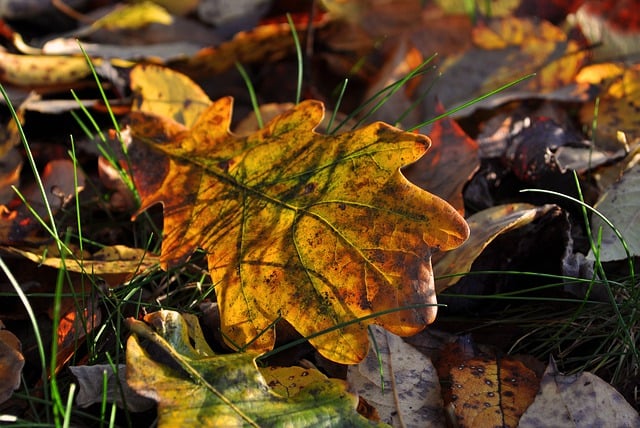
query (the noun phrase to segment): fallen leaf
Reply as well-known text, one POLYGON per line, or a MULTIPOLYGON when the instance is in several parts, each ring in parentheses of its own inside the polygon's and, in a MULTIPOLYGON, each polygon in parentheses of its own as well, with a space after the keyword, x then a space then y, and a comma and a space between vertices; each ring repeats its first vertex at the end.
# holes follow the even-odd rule
POLYGON ((488 25, 481 25, 474 28, 472 34, 474 46, 463 53, 444 59, 439 68, 443 76, 437 83, 427 81, 422 85, 421 91, 434 86, 426 100, 425 114, 435 116, 435 98, 451 109, 533 73, 536 75, 515 86, 474 104, 463 111, 464 115, 481 108, 491 108, 510 101, 528 98, 559 99, 567 101, 587 100, 588 85, 577 85, 574 80, 576 75, 588 58, 588 51, 577 41, 568 38, 562 30, 547 22, 530 19, 510 17, 491 20, 488 25))
POLYGON ((272 2, 269 0, 237 0, 230 2, 221 2, 218 0, 200 0, 197 9, 198 17, 204 22, 212 25, 216 28, 216 32, 225 37, 230 36, 240 31, 253 28, 258 22, 262 16, 268 12, 272 2))
POLYGON ((80 257, 78 255, 65 257, 64 261, 58 256, 51 256, 45 251, 4 246, 2 250, 9 253, 20 255, 40 265, 44 265, 60 269, 63 265, 65 270, 87 274, 100 275, 130 274, 139 273, 151 268, 159 263, 159 258, 146 250, 137 248, 132 248, 121 245, 105 247, 92 254, 84 255, 80 257))
POLYGON ((539 387, 539 383, 534 372, 526 367, 519 361, 506 358, 497 359, 482 358, 468 360, 451 370, 452 386, 452 403, 458 426, 462 428, 473 427, 516 427, 521 416, 533 401, 539 387))
MULTIPOLYGON (((413 335, 435 319, 430 256, 435 249, 450 250, 466 239, 468 231, 465 221, 449 204, 409 183, 399 168, 420 158, 430 143, 425 136, 408 133, 378 122, 360 130, 329 137, 313 132, 323 118, 323 106, 317 101, 306 101, 268 123, 263 129, 242 138, 229 133, 232 99, 226 97, 213 103, 190 129, 168 119, 136 112, 131 115, 132 140, 128 149, 133 175, 142 200, 141 211, 158 202, 164 203, 164 234, 160 261, 164 267, 184 261, 198 246, 205 249, 222 316, 222 329, 232 347, 250 344, 255 350, 271 350, 275 339, 272 322, 282 316, 304 337, 377 312, 418 304, 426 307, 390 313, 375 321, 398 335, 413 335)), ((357 363, 367 354, 366 320, 310 339, 311 343, 326 357, 337 362, 357 363)))
MULTIPOLYGON (((23 86, 62 85, 77 81, 85 77, 90 75, 91 71, 84 57, 59 56, 55 55, 21 55, 9 53, 0 49, 0 81, 14 85, 23 86)), ((99 63, 99 60, 95 60, 94 65, 99 63)))
POLYGON ((476 45, 486 51, 493 50, 499 50, 506 54, 506 63, 502 66, 494 67, 490 76, 483 84, 481 91, 485 93, 519 77, 513 73, 515 69, 520 75, 537 71, 537 76, 525 82, 522 86, 547 92, 571 83, 588 56, 587 52, 579 52, 579 43, 568 39, 565 33, 559 28, 545 21, 538 21, 509 17, 502 19, 493 19, 487 26, 481 25, 475 28, 473 32, 473 38, 476 45), (512 56, 514 47, 520 52, 512 56), (518 64, 520 68, 512 68, 518 64))
MULTIPOLYGON (((460 214, 464 214, 463 190, 465 186, 479 167, 480 162, 478 158, 478 143, 468 136, 452 118, 447 117, 436 122, 430 134, 433 144, 429 151, 416 162, 403 170, 408 179, 422 188, 431 192, 449 202, 460 214)), ((440 113, 444 112, 444 107, 440 106, 440 113)))
MULTIPOLYGON (((169 64, 172 68, 189 76, 205 76, 209 77, 213 74, 219 74, 234 67, 236 63, 247 64, 274 61, 282 58, 295 51, 295 44, 291 32, 291 28, 288 23, 270 23, 260 25, 249 31, 241 31, 230 40, 213 47, 203 48, 195 55, 188 58, 174 61, 169 64)), ((300 38, 307 29, 309 23, 301 22, 295 24, 296 31, 300 32, 300 38)), ((317 29, 327 23, 321 16, 318 21, 312 22, 312 28, 317 29)))
MULTIPOLYGON (((625 171, 620 180, 607 189, 595 206, 596 210, 606 217, 614 226, 619 234, 623 237, 630 254, 633 257, 640 255, 640 211, 638 207, 640 203, 640 165, 636 164, 625 171)), ((599 260, 604 262, 627 259, 628 255, 616 232, 598 216, 594 215, 591 222, 591 228, 594 237, 598 237, 601 229, 602 233, 598 256, 599 260)), ((587 257, 591 260, 596 259, 592 250, 587 257)))
POLYGON ((17 149, 12 147, 8 152, 4 154, 0 160, 0 204, 5 205, 17 196, 12 186, 19 187, 20 174, 22 169, 23 164, 22 157, 17 149))
POLYGON ((19 388, 21 380, 21 376, 25 361, 21 351, 22 346, 20 340, 12 333, 5 329, 4 325, 0 320, 0 403, 7 401, 13 393, 13 391, 19 388))
POLYGON ((211 103, 210 99, 198 85, 184 75, 167 68, 153 65, 138 65, 130 72, 131 88, 135 95, 132 110, 153 113, 170 118, 179 123, 189 127, 193 125, 198 117, 204 112, 211 103))
POLYGON ((351 388, 377 409, 382 422, 395 426, 410 427, 445 427, 443 407, 438 376, 430 359, 395 335, 377 326, 371 326, 370 331, 375 339, 367 356, 361 363, 348 368, 347 381, 351 388))
POLYGON ((158 426, 276 426, 280 425, 301 426, 372 426, 367 420, 356 413, 357 398, 348 392, 344 381, 336 379, 312 383, 291 397, 284 397, 272 391, 256 366, 253 353, 236 353, 224 355, 215 355, 205 342, 197 320, 194 316, 170 311, 162 311, 147 315, 144 320, 152 326, 130 318, 128 324, 134 334, 127 341, 127 383, 139 394, 158 401, 158 426), (140 345, 144 338, 156 345, 154 357, 140 345))
POLYGON ((271 390, 283 397, 292 397, 298 394, 305 388, 317 382, 331 381, 326 376, 316 369, 311 369, 295 366, 290 367, 270 367, 258 368, 271 390))
POLYGON ((451 338, 446 343, 442 344, 435 357, 434 363, 442 386, 443 384, 442 397, 446 407, 451 403, 453 391, 450 387, 452 385, 451 374, 453 368, 480 355, 478 350, 478 346, 474 343, 471 333, 451 338))
MULTIPOLYGON (((87 335, 101 325, 102 318, 100 309, 88 299, 87 308, 82 308, 76 307, 65 313, 61 316, 57 328, 57 348, 55 373, 59 373, 62 368, 67 364, 77 351, 78 347, 83 343, 87 335)), ((69 304, 71 299, 66 298, 64 303, 69 304)), ((78 301, 72 301, 77 305, 78 301)))
MULTIPOLYGON (((26 204, 16 197, 9 206, 0 206, 0 243, 12 245, 38 239, 33 237, 41 228, 41 224, 36 220, 32 210, 41 218, 47 220, 49 212, 46 207, 40 188, 34 183, 19 190, 25 200, 26 204)), ((78 192, 83 190, 86 178, 82 170, 75 167, 72 161, 63 159, 50 161, 41 172, 41 180, 47 202, 53 215, 68 204, 78 192)))
MULTIPOLYGON (((186 15, 195 10, 200 0, 153 0, 153 2, 161 6, 171 13, 177 15, 186 15)), ((133 0, 135 3, 140 2, 146 0, 133 0)))
POLYGON ((599 426, 634 427, 640 426, 640 417, 637 411, 610 385, 592 373, 584 372, 578 375, 565 376, 559 373, 553 359, 547 367, 540 384, 540 389, 534 401, 522 416, 518 427, 523 428, 535 428, 543 426, 571 426, 579 428, 595 427, 599 426))
MULTIPOLYGON (((67 205, 73 197, 84 189, 86 178, 84 172, 75 165, 72 160, 60 159, 58 160, 53 160, 47 163, 41 174, 42 185, 45 191, 46 201, 54 212, 67 205)), ((47 213, 40 189, 37 186, 33 185, 22 189, 22 193, 25 199, 29 202, 31 206, 41 217, 45 217, 47 213)))
POLYGON ((523 203, 515 203, 492 207, 474 214, 467 219, 470 230, 470 238, 458 248, 446 253, 436 261, 434 261, 434 273, 437 278, 436 285, 436 292, 439 293, 458 282, 461 278, 460 274, 469 272, 474 261, 495 238, 502 234, 525 225, 552 209, 556 205, 547 205, 539 207, 523 203))
POLYGON ((172 23, 172 16, 166 9, 152 1, 144 1, 131 4, 129 4, 116 8, 106 15, 93 22, 90 28, 94 30, 102 29, 111 30, 127 29, 132 30, 140 28, 153 23, 168 25, 172 23))
POLYGON ((576 79, 580 82, 595 84, 601 86, 603 92, 600 96, 597 110, 593 103, 584 103, 580 110, 580 122, 588 129, 593 129, 594 117, 597 112, 597 119, 594 138, 597 147, 608 149, 615 151, 624 148, 616 137, 619 131, 625 133, 629 143, 637 144, 640 140, 638 112, 640 108, 638 100, 640 96, 640 65, 636 64, 625 68, 615 64, 596 64, 588 67, 580 72, 576 79))
POLYGON ((138 395, 134 390, 130 388, 125 379, 126 365, 122 364, 117 366, 115 373, 112 365, 105 364, 103 365, 97 365, 69 366, 70 370, 77 380, 79 389, 76 398, 76 404, 80 407, 84 408, 96 403, 101 403, 105 401, 109 403, 115 403, 118 407, 127 409, 132 412, 140 412, 150 409, 156 403, 152 400, 138 395))
POLYGON ((638 2, 634 0, 627 0, 601 1, 583 1, 575 14, 575 20, 585 37, 596 46, 593 50, 594 60, 599 61, 605 58, 633 58, 637 51, 637 47, 640 40, 640 16, 638 12, 638 2))
POLYGON ((363 99, 384 99, 384 103, 380 105, 375 105, 370 109, 365 109, 360 116, 366 118, 367 122, 380 121, 394 124, 403 123, 405 128, 419 122, 420 116, 420 110, 414 106, 415 91, 421 79, 419 75, 408 81, 400 90, 393 94, 384 90, 403 78, 412 71, 421 65, 424 59, 419 50, 406 38, 401 38, 389 51, 382 67, 371 82, 363 99), (410 112, 403 118, 400 117, 406 110, 410 112), (381 98, 381 94, 385 95, 381 98))

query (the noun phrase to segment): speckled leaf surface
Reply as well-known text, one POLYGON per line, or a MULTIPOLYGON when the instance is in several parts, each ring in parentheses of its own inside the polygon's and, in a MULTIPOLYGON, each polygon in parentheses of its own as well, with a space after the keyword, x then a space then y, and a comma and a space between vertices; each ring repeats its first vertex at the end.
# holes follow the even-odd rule
POLYGON ((443 403, 437 372, 430 359, 395 335, 377 326, 371 326, 371 332, 375 338, 375 343, 366 358, 360 364, 349 366, 347 380, 353 389, 378 411, 381 421, 393 426, 430 428, 445 427, 443 403))
MULTIPOLYGON (((282 316, 304 337, 352 320, 405 306, 414 307, 375 318, 375 322, 398 335, 413 335, 435 319, 435 296, 430 258, 433 251, 455 248, 469 236, 466 222, 448 203, 408 182, 399 169, 419 159, 430 146, 428 137, 409 133, 379 122, 355 131, 333 136, 313 132, 325 114, 321 102, 306 101, 272 120, 262 129, 242 138, 230 133, 232 98, 222 98, 209 106, 190 129, 170 119, 141 112, 132 113, 129 151, 132 173, 141 196, 141 211, 160 201, 164 206, 164 228, 161 262, 164 267, 183 262, 198 247, 208 252, 208 263, 221 311, 222 330, 231 343, 240 346, 251 342, 251 348, 261 352, 272 348, 275 338, 272 322, 282 316)), ((325 357, 344 364, 362 361, 369 348, 366 330, 367 320, 314 337, 310 341, 325 357)))
POLYGON ((535 428, 545 426, 595 427, 597 426, 636 427, 640 426, 640 416, 615 388, 594 374, 587 372, 577 375, 566 376, 558 372, 555 362, 551 361, 546 370, 541 381, 540 389, 534 401, 521 418, 518 427, 523 428, 535 428))

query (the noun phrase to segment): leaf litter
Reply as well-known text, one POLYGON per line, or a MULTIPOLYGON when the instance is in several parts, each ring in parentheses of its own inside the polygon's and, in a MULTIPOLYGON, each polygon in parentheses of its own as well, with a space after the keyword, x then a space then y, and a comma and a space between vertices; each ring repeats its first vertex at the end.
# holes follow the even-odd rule
MULTIPOLYGON (((347 113, 436 50, 440 53, 433 65, 444 75, 438 79, 423 72, 396 94, 396 102, 384 105, 376 113, 392 122, 401 117, 403 127, 434 117, 437 103, 442 102, 448 109, 532 70, 539 75, 505 93, 488 99, 422 130, 435 141, 430 151, 416 162, 428 144, 422 136, 366 125, 375 119, 361 114, 362 128, 346 134, 322 135, 313 130, 322 118, 320 103, 306 101, 297 106, 280 106, 265 130, 254 126, 235 134, 229 133, 249 108, 228 76, 236 61, 251 65, 261 101, 287 101, 285 84, 273 89, 273 82, 288 82, 296 69, 288 57, 294 50, 291 28, 278 16, 280 4, 268 13, 276 19, 263 21, 244 32, 202 26, 193 3, 177 9, 164 2, 175 26, 150 17, 149 24, 139 29, 115 28, 111 23, 98 30, 78 29, 99 72, 118 116, 130 111, 134 112, 126 121, 138 135, 177 151, 151 155, 133 167, 139 177, 148 177, 138 189, 147 198, 143 209, 155 202, 164 202, 164 218, 151 206, 147 214, 138 213, 137 225, 149 217, 161 233, 163 221, 165 240, 145 239, 108 228, 94 228, 92 224, 83 229, 92 235, 85 242, 90 251, 72 253, 82 255, 78 264, 41 246, 44 234, 26 212, 19 218, 15 213, 22 209, 6 184, 5 241, 13 246, 2 249, 11 266, 21 266, 16 257, 27 257, 35 263, 84 271, 84 275, 73 274, 75 292, 80 298, 64 300, 55 342, 62 347, 54 372, 64 377, 67 360, 82 357, 74 342, 88 348, 92 364, 101 359, 91 349, 93 337, 105 338, 97 327, 116 325, 110 305, 131 295, 164 305, 172 296, 187 296, 193 290, 186 312, 211 304, 209 298, 217 298, 223 324, 207 319, 206 325, 213 326, 212 338, 224 358, 230 349, 269 351, 265 363, 289 353, 286 367, 296 364, 303 354, 332 377, 347 378, 345 365, 332 365, 323 357, 350 363, 350 373, 367 364, 369 381, 385 384, 375 395, 390 396, 398 363, 411 355, 409 370, 430 365, 429 359, 404 346, 404 340, 376 326, 379 323, 402 335, 414 334, 434 317, 422 308, 380 316, 325 334, 323 329, 341 323, 372 315, 382 308, 392 310, 405 303, 436 302, 423 291, 431 285, 430 259, 433 257, 437 290, 450 295, 459 292, 451 286, 462 273, 473 272, 469 277, 500 284, 504 277, 476 272, 494 266, 517 266, 520 271, 535 265, 534 273, 565 276, 556 285, 540 276, 537 284, 550 288, 528 292, 529 281, 520 281, 520 288, 498 290, 516 293, 504 303, 494 300, 473 306, 473 316, 491 317, 499 323, 503 307, 527 313, 520 303, 530 298, 551 298, 549 310, 562 305, 553 299, 594 298, 598 305, 584 299, 581 305, 599 315, 604 303, 612 302, 607 292, 595 297, 593 290, 607 290, 588 251, 581 211, 565 199, 521 191, 530 187, 561 192, 577 198, 572 172, 575 171, 587 203, 604 200, 597 206, 620 227, 633 250, 635 245, 633 210, 619 204, 607 207, 607 199, 622 198, 633 206, 633 194, 625 190, 633 180, 632 156, 637 140, 633 103, 636 64, 593 61, 588 54, 590 49, 575 31, 552 23, 564 23, 565 17, 580 5, 536 10, 535 17, 549 17, 550 21, 531 20, 531 5, 513 5, 472 20, 472 13, 446 11, 439 5, 418 6, 416 1, 398 2, 391 11, 383 4, 354 2, 355 8, 343 8, 333 2, 324 2, 331 13, 320 10, 312 17, 305 8, 293 10, 299 37, 310 35, 315 39, 305 50, 314 61, 304 64, 315 71, 306 75, 304 91, 321 99, 332 109, 332 97, 320 94, 350 76, 341 109, 347 113), (471 238, 458 251, 438 253, 463 241, 466 231, 457 227, 456 238, 448 244, 428 233, 449 228, 442 223, 434 229, 423 220, 433 214, 418 203, 397 204, 427 194, 410 181, 450 202, 458 213, 464 213, 471 226, 471 238), (315 150, 314 139, 323 140, 323 146, 347 146, 343 136, 400 135, 414 149, 398 148, 397 162, 386 164, 380 160, 384 150, 360 157, 346 152, 315 150), (178 200, 217 203, 228 218, 215 213, 213 221, 200 213, 210 212, 203 206, 188 216, 194 229, 180 228, 170 215, 181 212, 178 200), (200 167, 225 182, 218 192, 205 193, 216 186, 203 185, 204 198, 191 193, 184 179, 200 167), (420 227, 393 228, 370 206, 381 202, 385 212, 415 215, 420 227), (398 265, 421 267, 413 282, 421 285, 407 294, 400 293, 403 271, 398 265), (374 161, 358 173, 336 179, 322 171, 344 168, 368 157, 374 161), (379 179, 378 190, 396 194, 395 198, 371 196, 366 186, 345 193, 329 191, 379 179), (248 305, 225 295, 226 285, 240 282, 235 288, 264 296, 248 305), (320 247, 304 240, 314 230, 313 218, 330 225, 320 247), (278 345, 319 333, 311 342, 319 352, 298 345, 290 353, 279 352, 278 345), (285 146, 284 160, 274 163, 277 145, 269 143, 274 137, 294 136, 296 141, 285 146), (368 215, 334 216, 346 199, 368 215), (478 137, 488 135, 486 128, 493 120, 502 136, 491 136, 493 147, 478 137), (128 288, 158 277, 157 289, 135 291, 128 288), (166 171, 173 171, 171 179, 184 184, 173 189, 159 182, 166 171), (543 245, 533 238, 548 239, 549 251, 530 251, 523 247, 543 245), (142 58, 177 69, 185 75, 148 63, 130 67, 142 58), (289 298, 275 302, 282 283, 289 283, 289 298), (315 303, 297 305, 300 296, 316 293, 315 303), (527 220, 509 221, 509 212, 522 210, 527 220), (224 96, 236 94, 237 111, 232 119, 229 99, 224 96), (351 255, 345 243, 365 242, 351 255), (170 268, 165 275, 153 267, 158 262, 170 268), (186 245, 170 237, 186 233, 186 245), (204 152, 211 152, 215 162, 203 162, 204 152), (377 341, 367 340, 367 324, 377 341), (335 199, 313 199, 324 192, 335 199), (308 322, 316 309, 316 319, 332 322, 308 322), (208 297, 193 297, 211 287, 208 297), (386 352, 384 343, 392 343, 395 351, 386 352), (413 240, 416 230, 430 231, 413 240), (307 149, 302 162, 294 156, 307 149), (409 314, 415 319, 408 325, 403 317, 409 314), (231 265, 243 266, 237 276, 231 265), (229 319, 228 302, 236 312, 229 319), (104 279, 111 288, 93 282, 104 279), (128 37, 137 46, 124 46, 128 37), (279 258, 277 249, 288 247, 279 258), (88 290, 98 294, 85 299, 88 290), (366 200, 344 198, 350 194, 366 200), (386 291, 382 284, 396 284, 386 291), (145 275, 129 275, 147 269, 145 275), (272 225, 275 237, 266 232, 272 225), (382 44, 380 34, 389 36, 382 44)), ((45 96, 38 104, 24 104, 28 114, 27 129, 35 128, 47 113, 55 120, 69 110, 54 107, 73 100, 63 94, 69 87, 87 88, 85 60, 68 50, 50 56, 53 45, 28 38, 29 46, 7 26, 3 33, 9 49, 0 76, 20 101, 32 87, 45 96)), ((446 415, 450 423, 471 427, 482 419, 488 392, 473 384, 479 367, 501 370, 501 361, 511 361, 494 353, 478 355, 459 348, 435 360, 438 376, 429 376, 448 404, 446 415), (456 380, 469 395, 451 402, 451 382, 456 380), (439 368, 447 359, 452 365, 446 371, 439 368), (464 365, 459 378, 449 374, 464 365)), ((586 411, 571 399, 543 398, 548 392, 548 374, 542 380, 489 404, 490 414, 498 415, 497 424, 513 425, 529 402, 534 386, 541 385, 536 401, 567 402, 570 417, 578 426, 598 414, 623 426, 636 424, 637 412, 627 406, 620 396, 604 391, 619 415, 628 415, 619 420, 594 408, 599 392, 578 392, 586 411), (514 413, 506 412, 516 401, 522 404, 514 413)), ((255 380, 273 371, 276 377, 265 382, 302 401, 337 384, 310 367, 259 368, 245 358, 241 372, 255 380)), ((57 219, 68 226, 74 200, 70 195, 78 197, 81 208, 94 195, 91 161, 81 164, 87 174, 85 190, 80 194, 47 184, 57 219)), ((127 216, 134 210, 135 199, 126 186, 103 182, 113 201, 99 201, 108 216, 127 216)), ((1 317, 10 324, 9 329, 26 344, 25 361, 34 361, 31 330, 24 326, 24 316, 10 300, 1 317)), ((376 409, 385 422, 389 413, 412 414, 401 406, 373 404, 363 392, 359 408, 375 421, 376 409)), ((173 406, 171 395, 153 385, 138 386, 170 414, 180 417, 173 406)), ((6 181, 25 189, 33 179, 6 156, 6 181)), ((619 270, 615 262, 626 255, 617 251, 609 256, 615 237, 603 234, 598 258, 619 270)), ((162 358, 148 367, 158 368, 159 379, 188 381, 179 368, 175 378, 165 375, 178 368, 174 362, 162 358)), ((46 282, 34 289, 33 275, 53 275, 45 266, 18 276, 25 290, 41 292, 46 282)), ((124 312, 141 319, 159 306, 140 300, 132 309, 127 301, 124 312)), ((614 382, 625 393, 625 398, 632 402, 637 377, 630 372, 624 382, 614 382)), ((449 299, 450 308, 441 308, 436 326, 451 329, 449 314, 455 314, 456 302, 449 299)), ((636 299, 632 289, 613 282, 614 302, 636 299)), ((191 352, 212 355, 200 334, 191 337, 191 352)), ((511 351, 512 329, 487 340, 511 351)), ((45 322, 53 318, 53 304, 32 298, 45 322)), ((349 411, 340 415, 354 417, 354 396, 340 392, 339 404, 349 411)), ((558 364, 566 370, 581 369, 558 347, 558 364)), ((21 155, 13 130, 3 142, 9 153, 21 155)), ((584 17, 599 11, 580 7, 579 20, 583 33, 590 24, 584 17)), ((592 365, 604 379, 613 379, 609 364, 592 365)), ((528 416, 539 412, 535 402, 520 423, 539 425, 528 416)), ((93 113, 101 114, 102 102, 87 101, 84 104, 93 113)), ((151 337, 138 321, 130 321, 138 336, 151 337)), ((424 426, 420 418, 408 423, 414 413, 395 426, 424 426)), ((518 343, 535 344, 535 334, 520 332, 522 338, 518 343)), ((57 41, 75 46, 68 33, 59 32, 57 41)), ((184 350, 178 339, 163 348, 172 356, 172 348, 184 350)), ((557 385, 564 384, 558 369, 549 365, 557 385)), ((38 157, 43 165, 56 158, 46 151, 38 157)), ((24 373, 28 386, 36 385, 33 370, 24 373)), ((102 158, 100 172, 117 177, 102 158)), ((12 413, 13 397, 3 404, 2 413, 12 413)), ((592 233, 597 236, 601 226, 593 216, 592 233)), ((479 320, 453 331, 474 330, 479 320)), ((600 386, 607 384, 595 376, 585 381, 600 386)), ((135 363, 144 369, 157 356, 135 363)), ((244 400, 227 401, 225 412, 244 400)), ((177 400, 175 409, 193 404, 177 400)), ((524 373, 528 370, 518 361, 516 371, 524 373)), ((620 306, 622 317, 634 313, 620 306)), ((429 418, 435 424, 442 423, 441 417, 429 418)), ((142 355, 132 342, 132 353, 142 355)), ((44 137, 45 145, 51 145, 49 134, 44 137)), ((457 219, 449 209, 448 220, 457 219)), ((153 313, 144 320, 157 320, 153 313)), ((535 354, 544 359, 549 353, 535 354)))

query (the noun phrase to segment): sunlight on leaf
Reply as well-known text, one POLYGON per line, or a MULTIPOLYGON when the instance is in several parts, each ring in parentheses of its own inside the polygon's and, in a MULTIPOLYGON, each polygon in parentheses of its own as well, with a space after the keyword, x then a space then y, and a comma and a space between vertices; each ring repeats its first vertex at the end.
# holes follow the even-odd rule
POLYGON ((474 261, 495 238, 502 234, 526 225, 555 206, 547 205, 539 207, 524 203, 515 203, 492 207, 479 212, 468 218, 468 222, 470 230, 470 239, 458 248, 439 257, 434 263, 434 271, 437 277, 441 277, 436 282, 436 291, 439 293, 458 282, 462 276, 447 276, 469 272, 474 261))
POLYGON ((171 118, 177 122, 187 126, 192 126, 200 115, 211 103, 210 99, 199 86, 182 74, 160 66, 146 64, 134 67, 130 73, 131 89, 137 96, 132 107, 133 110, 148 112, 171 118))
POLYGON ((129 318, 128 324, 134 333, 127 342, 127 383, 139 394, 158 401, 159 427, 178 426, 351 426, 372 426, 367 420, 356 413, 357 398, 346 391, 345 381, 334 379, 311 383, 292 397, 284 397, 271 390, 255 364, 255 354, 239 353, 216 356, 206 344, 196 317, 169 311, 161 311, 147 315, 144 320, 149 324, 129 318), (142 348, 143 339, 156 345, 152 350, 142 348))
MULTIPOLYGON (((230 342, 241 346, 260 336, 251 346, 260 351, 272 349, 275 338, 271 322, 281 316, 304 336, 377 312, 417 304, 427 307, 388 314, 375 321, 391 331, 404 336, 417 333, 436 317, 430 257, 434 250, 448 250, 461 244, 469 234, 466 222, 448 203, 408 182, 399 168, 419 159, 430 145, 427 137, 402 131, 379 122, 356 131, 331 137, 313 132, 324 116, 322 103, 307 100, 273 120, 262 129, 242 138, 230 134, 232 99, 227 97, 214 102, 190 130, 170 119, 134 112, 131 117, 132 140, 129 149, 132 172, 142 199, 141 211, 161 201, 164 205, 164 233, 160 263, 166 267, 185 261, 197 247, 205 248, 222 315, 222 329, 230 342)), ((347 325, 310 341, 327 358, 339 362, 358 363, 369 349, 365 322, 347 325)))
MULTIPOLYGON (((622 148, 616 137, 617 132, 621 131, 625 133, 629 142, 635 144, 640 136, 638 130, 640 126, 640 120, 638 116, 640 105, 638 101, 640 94, 640 65, 636 64, 626 67, 613 63, 603 63, 585 67, 575 79, 579 82, 594 84, 600 86, 602 90, 599 100, 597 122, 594 138, 597 146, 615 150, 622 148)), ((588 128, 592 128, 596 111, 593 103, 585 103, 580 110, 580 119, 583 125, 588 128)))
POLYGON ((115 9, 111 12, 97 20, 91 26, 93 30, 101 29, 112 30, 123 29, 134 30, 155 23, 166 25, 172 24, 172 16, 162 7, 150 1, 144 1, 139 3, 126 5, 115 9))

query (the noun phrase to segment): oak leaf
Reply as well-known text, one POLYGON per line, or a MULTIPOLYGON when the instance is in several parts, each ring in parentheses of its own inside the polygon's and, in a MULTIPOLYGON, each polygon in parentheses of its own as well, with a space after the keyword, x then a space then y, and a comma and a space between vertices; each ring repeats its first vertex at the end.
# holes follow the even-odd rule
POLYGON ((302 388, 289 388, 287 396, 279 394, 282 388, 271 389, 255 363, 255 354, 249 353, 215 354, 206 343, 196 317, 188 314, 183 315, 172 311, 158 311, 145 316, 143 322, 129 318, 127 322, 133 334, 127 341, 127 383, 137 393, 158 402, 158 427, 193 426, 211 427, 248 426, 341 426, 358 427, 383 426, 370 422, 356 412, 357 397, 347 391, 347 383, 339 379, 329 379, 320 374, 308 376, 314 380, 302 388))
POLYGON ((539 387, 539 381, 536 377, 535 373, 519 361, 508 358, 495 359, 486 357, 468 360, 451 370, 452 386, 453 412, 457 419, 457 426, 463 428, 467 427, 488 426, 516 427, 521 416, 534 400, 539 387))
POLYGON ((358 363, 369 350, 366 326, 377 312, 389 312, 374 321, 401 337, 417 333, 435 319, 436 303, 430 258, 435 249, 448 250, 459 246, 468 236, 467 222, 448 203, 408 182, 399 169, 419 159, 431 144, 427 137, 402 131, 380 122, 355 131, 338 135, 323 135, 313 132, 325 114, 321 102, 306 101, 275 118, 261 130, 240 138, 230 133, 232 98, 226 97, 212 103, 190 129, 170 119, 142 112, 131 113, 131 137, 128 148, 131 170, 142 200, 140 211, 160 201, 164 204, 164 232, 161 257, 163 267, 183 262, 199 247, 207 251, 209 268, 221 309, 221 328, 230 345, 240 348, 247 344, 259 351, 271 349, 275 340, 274 321, 284 318, 327 358, 344 363, 358 363), (367 321, 351 322, 368 316, 367 321))

